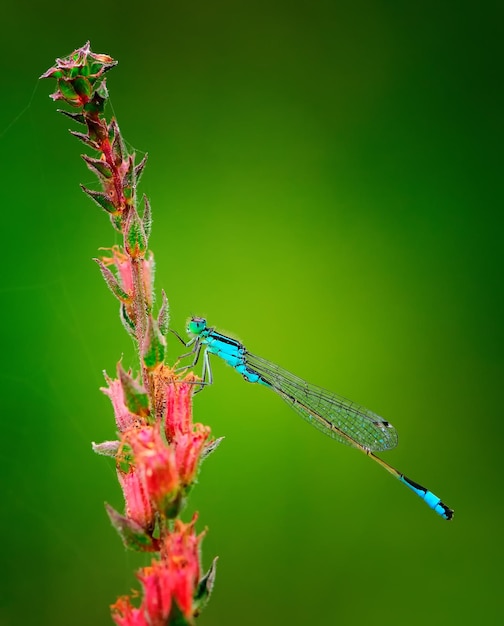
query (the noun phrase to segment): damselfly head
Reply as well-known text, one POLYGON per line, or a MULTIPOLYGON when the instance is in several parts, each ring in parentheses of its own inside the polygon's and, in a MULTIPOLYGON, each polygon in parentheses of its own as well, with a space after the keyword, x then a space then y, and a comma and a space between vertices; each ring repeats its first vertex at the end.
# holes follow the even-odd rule
POLYGON ((207 327, 207 322, 205 318, 197 317, 193 317, 189 319, 187 326, 187 332, 194 335, 200 335, 207 327))

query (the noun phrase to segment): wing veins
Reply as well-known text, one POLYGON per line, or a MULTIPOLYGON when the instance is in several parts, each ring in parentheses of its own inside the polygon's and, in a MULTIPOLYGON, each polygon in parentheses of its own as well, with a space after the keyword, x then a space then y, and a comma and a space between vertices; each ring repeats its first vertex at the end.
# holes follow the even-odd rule
POLYGON ((272 387, 300 416, 323 432, 343 443, 375 451, 391 449, 397 445, 397 432, 391 424, 373 412, 343 397, 307 382, 277 365, 257 356, 247 352, 245 357, 248 365, 264 378, 272 387))

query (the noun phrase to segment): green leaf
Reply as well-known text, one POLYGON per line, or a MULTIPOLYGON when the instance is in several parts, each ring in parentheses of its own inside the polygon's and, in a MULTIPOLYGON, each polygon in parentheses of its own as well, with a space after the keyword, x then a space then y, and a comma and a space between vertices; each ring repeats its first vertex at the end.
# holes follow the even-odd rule
POLYGON ((200 461, 202 461, 215 451, 222 441, 223 441, 224 437, 220 437, 216 439, 211 441, 206 445, 204 447, 201 454, 200 461))
POLYGON ((97 149, 98 153, 103 151, 103 142, 107 135, 107 126, 105 121, 101 119, 94 119, 92 116, 88 115, 86 117, 86 122, 88 129, 88 135, 90 139, 96 142, 97 149))
POLYGON ((107 194, 103 192, 99 192, 91 190, 87 188, 81 184, 81 189, 94 201, 102 208, 109 213, 117 213, 116 207, 107 194))
POLYGON ((131 299, 130 295, 125 292, 120 285, 116 277, 113 273, 101 260, 97 258, 92 259, 97 263, 99 267, 103 277, 107 285, 117 299, 125 303, 130 303, 132 299, 131 299))
POLYGON ((95 150, 99 151, 99 145, 87 134, 82 133, 75 131, 69 130, 70 134, 77 138, 85 144, 95 150))
POLYGON ((137 165, 135 167, 135 174, 136 184, 138 185, 139 182, 147 161, 148 155, 146 152, 141 162, 137 165))
POLYGON ((142 258, 147 250, 147 240, 143 226, 136 209, 132 207, 129 212, 124 227, 124 247, 129 256, 133 258, 142 258))
POLYGON ((125 174, 123 178, 123 186, 130 188, 129 198, 132 196, 132 192, 135 186, 134 167, 134 159, 130 154, 128 157, 128 167, 125 174))
POLYGON ((99 85, 95 85, 94 88, 95 93, 93 99, 97 98, 104 104, 100 105, 103 107, 105 102, 109 97, 109 95, 106 83, 106 79, 104 78, 99 85))
POLYGON ((92 87, 89 81, 84 76, 79 76, 72 80, 74 90, 80 97, 84 96, 88 98, 92 95, 92 87))
POLYGON ((152 220, 152 216, 150 204, 146 195, 144 193, 143 197, 144 207, 142 218, 142 223, 143 227, 147 240, 149 239, 151 232, 152 220))
POLYGON ((119 514, 114 508, 105 502, 105 507, 110 520, 112 524, 120 536, 126 548, 136 551, 147 552, 152 552, 158 550, 157 541, 138 524, 132 520, 119 514))
POLYGON ((144 346, 142 352, 143 361, 147 369, 151 371, 155 369, 164 362, 166 347, 166 339, 160 332, 156 322, 153 320, 152 316, 149 316, 147 330, 144 342, 144 346))
POLYGON ((73 113, 69 112, 62 109, 57 109, 57 112, 62 114, 70 118, 79 123, 84 124, 86 123, 85 117, 81 114, 83 113, 77 113, 79 112, 73 113))
POLYGON ((51 67, 39 77, 39 79, 50 78, 57 78, 55 79, 61 78, 64 74, 62 70, 54 67, 51 67))
POLYGON ((58 87, 61 94, 63 98, 67 101, 74 101, 78 99, 78 97, 75 91, 72 80, 68 80, 63 77, 58 80, 58 87))
POLYGON ((119 379, 123 389, 125 405, 131 413, 140 417, 147 417, 150 413, 149 397, 144 387, 132 378, 129 374, 125 372, 120 363, 119 362, 117 368, 119 379))
POLYGON ((162 305, 159 311, 158 317, 157 321, 158 327, 163 336, 167 335, 169 328, 169 306, 166 294, 164 290, 162 290, 162 305))
POLYGON ((103 181, 112 178, 113 174, 111 167, 103 160, 99 159, 92 158, 84 154, 85 155, 80 155, 86 163, 89 169, 96 174, 103 181))
POLYGON ((128 313, 126 305, 123 303, 121 303, 120 312, 120 318, 123 325, 126 330, 131 337, 136 340, 136 328, 134 323, 128 313))
POLYGON ((114 229, 118 232, 122 234, 122 233, 123 212, 116 214, 111 214, 110 217, 111 223, 114 229))
POLYGON ((126 151, 118 125, 114 118, 109 125, 109 139, 111 143, 111 147, 114 159, 115 166, 118 166, 122 164, 126 151))
POLYGON ((219 557, 215 557, 207 573, 200 580, 193 600, 194 612, 197 617, 206 606, 209 600, 214 587, 216 571, 216 564, 219 557))

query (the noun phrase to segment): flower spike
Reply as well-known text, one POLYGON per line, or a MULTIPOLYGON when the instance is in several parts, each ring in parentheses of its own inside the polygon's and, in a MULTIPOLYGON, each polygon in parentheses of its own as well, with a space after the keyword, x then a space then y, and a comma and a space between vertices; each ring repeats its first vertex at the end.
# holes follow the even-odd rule
POLYGON ((140 208, 136 190, 147 161, 147 155, 137 164, 134 153, 129 152, 116 120, 104 115, 109 97, 105 74, 118 63, 111 56, 92 52, 90 42, 65 57, 59 59, 41 77, 56 79, 56 90, 50 97, 67 105, 71 109, 60 111, 81 128, 69 132, 95 153, 81 155, 87 167, 96 178, 98 189, 80 186, 92 201, 106 212, 121 244, 106 248, 105 256, 94 259, 108 287, 120 304, 120 319, 135 345, 138 361, 136 370, 125 369, 119 361, 115 379, 105 374, 106 385, 100 390, 110 399, 115 417, 116 439, 91 444, 93 451, 115 463, 117 476, 124 498, 124 513, 105 503, 106 513, 127 549, 155 554, 151 564, 136 572, 143 591, 139 606, 134 606, 132 598, 123 595, 111 607, 112 618, 118 626, 191 626, 210 596, 215 576, 215 558, 207 574, 201 576, 200 546, 204 533, 195 534, 196 514, 188 524, 181 521, 181 513, 196 479, 202 459, 215 450, 221 439, 210 439, 210 427, 192 421, 192 396, 198 379, 190 373, 183 379, 165 363, 169 322, 168 298, 163 290, 158 314, 154 316, 154 257, 148 247, 152 226, 151 205, 144 194, 140 208))

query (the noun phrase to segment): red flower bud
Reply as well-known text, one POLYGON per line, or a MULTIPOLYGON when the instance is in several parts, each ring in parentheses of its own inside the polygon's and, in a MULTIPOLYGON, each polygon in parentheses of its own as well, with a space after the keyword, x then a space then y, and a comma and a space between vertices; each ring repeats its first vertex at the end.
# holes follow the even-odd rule
POLYGON ((172 594, 176 601, 178 606, 186 618, 190 618, 193 613, 193 599, 196 593, 200 577, 199 554, 199 545, 205 533, 196 536, 194 528, 197 517, 196 513, 191 522, 185 525, 181 520, 175 520, 175 531, 166 536, 164 545, 161 549, 161 557, 166 564, 171 575, 172 587, 172 594))
POLYGON ((126 439, 132 450, 135 466, 145 485, 149 499, 161 514, 166 515, 170 510, 174 501, 178 498, 180 486, 175 457, 175 450, 163 441, 158 425, 131 430, 127 435, 126 439))

